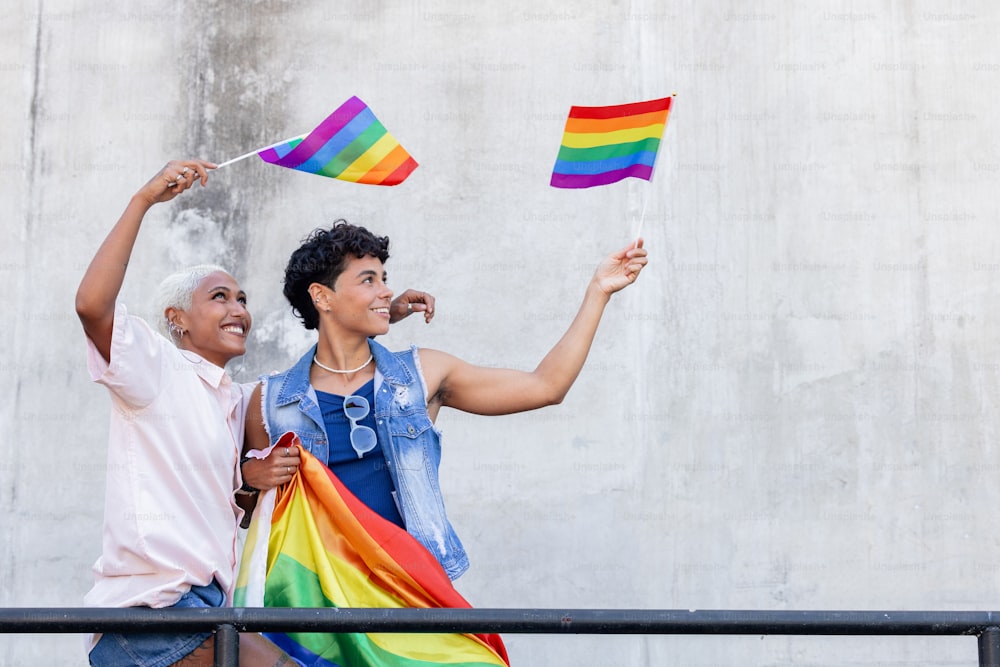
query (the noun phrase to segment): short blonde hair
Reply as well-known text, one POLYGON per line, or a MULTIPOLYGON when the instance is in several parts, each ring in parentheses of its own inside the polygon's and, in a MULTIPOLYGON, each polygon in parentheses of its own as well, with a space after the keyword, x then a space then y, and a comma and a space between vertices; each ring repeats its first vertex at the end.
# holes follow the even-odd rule
POLYGON ((202 264, 183 269, 167 276, 159 285, 154 304, 158 319, 157 324, 159 329, 165 336, 176 344, 177 340, 170 334, 169 323, 165 311, 171 307, 181 310, 187 310, 191 307, 193 294, 197 287, 204 278, 213 273, 220 272, 230 275, 226 269, 220 266, 212 264, 202 264))

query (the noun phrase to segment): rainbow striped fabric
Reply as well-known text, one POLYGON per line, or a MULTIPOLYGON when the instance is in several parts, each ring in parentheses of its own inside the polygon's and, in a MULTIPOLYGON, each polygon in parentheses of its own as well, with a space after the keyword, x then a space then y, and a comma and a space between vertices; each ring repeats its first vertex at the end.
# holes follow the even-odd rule
MULTIPOLYGON (((235 606, 303 607, 308 608, 469 608, 433 555, 404 530, 382 518, 354 497, 327 467, 303 449, 301 467, 293 480, 281 490, 263 493, 249 530, 237 582, 235 606)), ((267 633, 267 637, 304 665, 319 667, 349 667, 508 666, 505 647, 499 635, 410 633, 267 633)))
POLYGON ((391 186, 403 182, 418 165, 410 155, 386 129, 362 100, 352 97, 331 114, 309 134, 259 151, 258 155, 268 163, 351 182, 391 186))
POLYGON ((550 185, 559 188, 586 188, 614 183, 628 177, 635 177, 650 180, 661 138, 666 125, 673 97, 621 105, 596 107, 571 106, 550 185))

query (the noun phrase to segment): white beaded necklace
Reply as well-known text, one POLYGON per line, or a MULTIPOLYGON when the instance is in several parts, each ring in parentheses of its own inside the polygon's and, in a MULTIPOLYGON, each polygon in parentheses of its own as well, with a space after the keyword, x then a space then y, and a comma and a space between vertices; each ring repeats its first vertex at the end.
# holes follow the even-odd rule
POLYGON ((372 362, 374 355, 370 355, 368 359, 360 366, 354 369, 348 370, 342 370, 331 368, 319 362, 314 354, 313 363, 325 370, 333 373, 342 374, 349 374, 359 372, 372 362))

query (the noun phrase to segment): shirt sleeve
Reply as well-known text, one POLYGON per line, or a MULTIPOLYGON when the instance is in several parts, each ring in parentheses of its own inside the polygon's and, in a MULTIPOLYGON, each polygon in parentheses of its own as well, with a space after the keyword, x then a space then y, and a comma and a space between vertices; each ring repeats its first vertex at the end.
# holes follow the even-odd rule
POLYGON ((107 387, 111 393, 130 407, 141 408, 150 404, 161 391, 162 365, 172 344, 156 332, 141 318, 128 315, 126 307, 118 302, 115 309, 109 362, 105 361, 91 339, 87 337, 87 364, 92 380, 107 387))

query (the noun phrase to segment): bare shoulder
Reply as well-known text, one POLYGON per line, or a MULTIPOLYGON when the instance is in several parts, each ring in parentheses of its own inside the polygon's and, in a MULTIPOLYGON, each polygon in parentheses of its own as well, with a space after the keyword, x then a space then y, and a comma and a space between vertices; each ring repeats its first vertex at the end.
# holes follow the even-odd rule
POLYGON ((433 402, 438 399, 450 371, 460 361, 454 356, 439 350, 427 348, 418 348, 416 352, 418 356, 418 361, 427 386, 428 402, 433 402))
POLYGON ((417 348, 417 352, 421 366, 426 371, 430 367, 436 367, 446 365, 457 358, 454 356, 439 350, 428 348, 417 348))

